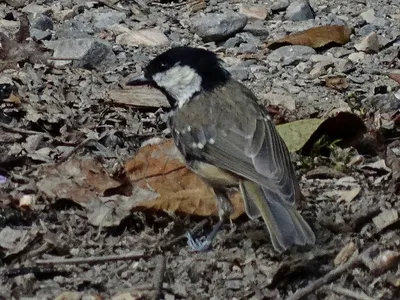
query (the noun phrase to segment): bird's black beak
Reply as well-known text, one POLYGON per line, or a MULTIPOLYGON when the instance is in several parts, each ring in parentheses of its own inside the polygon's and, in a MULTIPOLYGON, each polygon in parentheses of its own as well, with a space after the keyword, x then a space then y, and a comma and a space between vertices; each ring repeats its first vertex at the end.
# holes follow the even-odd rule
POLYGON ((131 86, 138 86, 149 85, 154 86, 154 81, 146 78, 144 75, 140 75, 130 80, 126 83, 126 85, 131 86))

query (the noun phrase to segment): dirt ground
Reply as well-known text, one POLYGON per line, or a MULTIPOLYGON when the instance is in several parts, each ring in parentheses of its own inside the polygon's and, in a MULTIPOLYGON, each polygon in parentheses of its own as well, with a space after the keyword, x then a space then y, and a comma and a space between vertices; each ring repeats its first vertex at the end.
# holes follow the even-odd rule
MULTIPOLYGON (((310 1, 314 17, 302 20, 289 19, 288 1, 197 1, 199 12, 188 2, 43 0, 27 1, 8 0, 0 3, 0 257, 0 299, 289 299, 384 299, 400 299, 399 200, 395 185, 400 173, 398 134, 399 84, 388 76, 400 70, 400 5, 398 1, 318 1, 310 1), (293 157, 306 201, 301 212, 318 238, 314 246, 295 248, 280 254, 273 250, 263 220, 250 220, 244 215, 224 225, 209 252, 194 252, 188 247, 185 233, 189 230, 198 236, 208 233, 218 219, 165 211, 133 209, 116 200, 113 190, 124 165, 148 138, 170 137, 165 123, 167 109, 164 104, 126 104, 126 94, 118 94, 128 79, 140 73, 145 64, 157 54, 174 45, 202 46, 220 53, 234 76, 254 91, 262 104, 278 113, 279 123, 308 118, 323 118, 339 111, 352 111, 363 118, 369 135, 379 128, 384 134, 384 156, 381 149, 331 147, 330 156, 293 157), (270 54, 276 50, 267 50, 265 41, 276 40, 285 35, 321 25, 347 25, 354 30, 348 43, 316 49, 314 54, 287 61, 287 52, 278 63, 270 54), (251 6, 265 18, 248 18, 246 26, 216 41, 206 41, 192 24, 198 14, 226 13, 230 10, 243 12, 243 5, 251 6), (143 34, 151 41, 123 42, 124 34, 132 34, 146 28, 156 28, 160 31, 143 34), (328 88, 325 83, 328 76, 340 76, 346 79, 346 88, 328 88), (359 46, 371 32, 377 33, 378 50, 371 44, 359 46), (73 59, 87 44, 91 46, 84 59, 73 59), (63 51, 56 60, 48 61, 57 51, 63 51), (342 62, 352 65, 339 69, 342 62)), ((291 0, 294 6, 304 5, 291 0)))

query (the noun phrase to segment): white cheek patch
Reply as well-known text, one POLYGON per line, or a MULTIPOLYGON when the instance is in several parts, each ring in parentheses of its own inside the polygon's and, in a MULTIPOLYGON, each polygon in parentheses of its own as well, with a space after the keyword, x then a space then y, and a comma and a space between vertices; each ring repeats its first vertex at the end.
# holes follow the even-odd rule
POLYGON ((194 69, 193 69, 188 66, 181 66, 177 65, 164 72, 158 73, 153 76, 153 79, 159 86, 164 88, 172 97, 178 101, 178 107, 182 107, 195 93, 201 91, 201 83, 202 81, 201 76, 196 73, 194 69))

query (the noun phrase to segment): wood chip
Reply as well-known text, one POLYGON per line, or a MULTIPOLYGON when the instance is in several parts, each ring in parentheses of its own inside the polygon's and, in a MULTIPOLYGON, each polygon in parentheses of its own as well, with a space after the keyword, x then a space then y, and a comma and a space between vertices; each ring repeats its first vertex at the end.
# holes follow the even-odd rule
POLYGON ((378 230, 378 232, 393 224, 397 221, 398 221, 398 214, 397 210, 393 209, 389 209, 391 210, 384 210, 377 216, 373 218, 373 221, 376 226, 378 230))
POLYGON ((342 249, 335 258, 334 261, 334 265, 337 266, 347 262, 354 253, 358 254, 358 250, 357 247, 354 242, 350 242, 344 247, 342 249))
POLYGON ((115 104, 124 106, 128 106, 138 108, 159 108, 161 107, 166 108, 170 107, 169 103, 166 97, 158 90, 150 87, 145 86, 143 87, 135 87, 118 90, 112 90, 108 91, 108 96, 111 101, 115 104))

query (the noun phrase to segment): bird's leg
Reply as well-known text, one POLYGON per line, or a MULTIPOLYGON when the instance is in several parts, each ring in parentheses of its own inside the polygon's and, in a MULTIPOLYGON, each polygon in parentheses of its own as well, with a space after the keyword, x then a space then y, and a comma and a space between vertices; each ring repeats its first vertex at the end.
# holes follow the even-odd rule
POLYGON ((213 228, 211 232, 205 237, 197 239, 192 237, 192 235, 188 232, 186 235, 188 239, 188 244, 193 250, 198 251, 205 251, 210 249, 213 240, 217 234, 224 222, 228 220, 233 211, 233 207, 231 202, 228 197, 225 191, 214 189, 215 194, 217 199, 218 212, 220 220, 218 222, 213 228))

